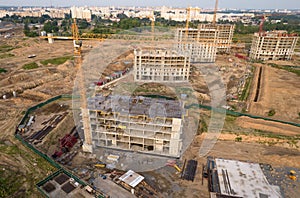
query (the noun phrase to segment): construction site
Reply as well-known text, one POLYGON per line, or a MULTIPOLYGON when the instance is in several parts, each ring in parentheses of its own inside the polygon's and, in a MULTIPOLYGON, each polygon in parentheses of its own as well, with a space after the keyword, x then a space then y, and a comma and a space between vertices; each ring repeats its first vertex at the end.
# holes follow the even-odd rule
POLYGON ((8 39, 0 38, 4 42, 21 46, 11 51, 17 56, 0 60, 1 67, 9 71, 1 75, 0 128, 4 133, 0 140, 0 176, 8 181, 7 186, 14 184, 18 189, 15 197, 27 192, 32 197, 81 197, 249 197, 257 198, 278 197, 298 197, 300 186, 298 177, 300 173, 299 108, 299 75, 272 66, 283 67, 288 64, 297 69, 300 58, 294 54, 298 39, 298 35, 281 32, 259 32, 254 34, 249 57, 246 49, 239 52, 231 46, 235 25, 227 24, 217 24, 216 20, 211 24, 200 24, 197 29, 189 28, 190 17, 188 13, 186 27, 172 30, 172 37, 167 37, 156 30, 150 33, 148 29, 142 34, 112 36, 105 39, 84 39, 80 37, 75 18, 72 26, 73 36, 66 40, 62 40, 57 36, 49 35, 34 39, 23 40, 17 37, 8 39), (199 156, 199 150, 206 137, 215 128, 209 128, 213 112, 219 109, 226 110, 224 125, 216 143, 206 156, 199 156), (212 95, 207 79, 211 75, 213 87, 220 82, 224 83, 227 105, 212 107, 212 95), (60 57, 61 55, 68 56, 67 61, 62 64, 43 63, 46 59, 60 57), (23 69, 23 62, 36 61, 38 67, 30 70, 23 69), (217 73, 202 74, 204 67, 216 67, 217 73), (265 63, 251 62, 248 59, 270 61, 265 63), (14 176, 14 181, 9 179, 14 172, 18 172, 20 176, 14 176), (29 181, 27 174, 33 175, 34 179, 29 181), (218 74, 221 80, 217 82, 218 74))

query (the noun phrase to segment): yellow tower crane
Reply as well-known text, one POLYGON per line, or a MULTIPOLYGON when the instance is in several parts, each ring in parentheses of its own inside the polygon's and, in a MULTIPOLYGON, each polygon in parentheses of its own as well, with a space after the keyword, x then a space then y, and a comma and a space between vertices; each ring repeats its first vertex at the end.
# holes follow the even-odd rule
POLYGON ((191 7, 187 7, 189 8, 186 8, 187 13, 186 18, 186 30, 190 29, 189 28, 189 22, 191 19, 191 11, 197 11, 195 12, 200 11, 200 8, 194 7, 196 8, 191 7))
POLYGON ((78 27, 76 21, 76 19, 73 19, 72 30, 73 38, 74 50, 74 54, 76 66, 78 70, 79 84, 80 100, 80 104, 82 117, 84 134, 84 138, 85 140, 82 147, 83 151, 86 152, 92 153, 92 138, 91 131, 89 123, 89 115, 87 107, 86 91, 85 84, 84 74, 82 66, 82 59, 81 52, 82 42, 79 38, 79 34, 78 27))
POLYGON ((187 8, 186 9, 187 13, 186 17, 186 21, 185 34, 185 48, 187 48, 188 39, 189 23, 190 19, 191 21, 191 11, 200 11, 200 8, 194 7, 196 8, 189 7, 187 8))
POLYGON ((143 16, 146 18, 150 18, 149 19, 151 22, 151 29, 152 39, 154 39, 154 34, 155 28, 154 30, 155 26, 155 16, 153 11, 151 14, 143 16))
POLYGON ((212 24, 215 25, 216 24, 216 20, 217 16, 215 15, 217 15, 218 5, 218 0, 216 0, 215 5, 213 19, 212 24))

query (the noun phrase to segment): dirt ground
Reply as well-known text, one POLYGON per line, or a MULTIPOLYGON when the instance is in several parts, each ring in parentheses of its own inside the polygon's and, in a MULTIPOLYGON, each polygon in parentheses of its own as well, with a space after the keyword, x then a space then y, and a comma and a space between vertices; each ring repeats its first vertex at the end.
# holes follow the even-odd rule
MULTIPOLYGON (((255 64, 256 67, 263 67, 261 81, 260 95, 257 102, 252 101, 254 100, 257 84, 257 77, 253 82, 252 88, 252 92, 249 98, 250 100, 250 104, 249 113, 256 115, 264 116, 268 116, 268 112, 272 109, 276 110, 275 111, 275 115, 271 118, 282 120, 295 122, 299 123, 300 102, 299 97, 300 99, 300 77, 293 73, 283 70, 264 65, 259 64, 255 64)), ((289 62, 279 63, 287 65, 290 63, 289 62)), ((258 69, 255 71, 258 72, 258 69)))
POLYGON ((244 117, 238 117, 235 123, 239 126, 243 128, 250 128, 263 131, 275 133, 273 134, 279 134, 283 135, 292 136, 300 135, 299 128, 299 127, 294 126, 286 124, 278 123, 279 122, 266 121, 261 119, 257 119, 246 117, 242 116, 244 117))
MULTIPOLYGON (((71 41, 56 41, 52 45, 43 40, 37 39, 24 39, 20 37, 16 37, 6 40, 0 40, 1 43, 18 47, 10 52, 16 56, 0 59, 0 67, 5 69, 9 72, 0 74, 0 96, 7 94, 8 100, 0 99, 0 177, 7 178, 12 177, 17 173, 22 176, 19 183, 14 186, 11 196, 20 196, 35 197, 41 197, 34 185, 53 170, 46 162, 21 145, 13 136, 16 127, 25 110, 32 105, 56 95, 72 93, 76 71, 74 61, 70 60, 64 64, 57 66, 51 65, 43 66, 39 61, 51 58, 65 56, 72 56, 73 48, 71 41), (22 69, 23 64, 37 62, 40 67, 36 69, 28 70, 22 69), (31 54, 37 54, 33 60, 26 57, 31 54), (17 91, 16 99, 11 97, 13 91, 17 91)), ((268 67, 265 69, 262 87, 262 98, 256 105, 250 105, 250 113, 266 116, 267 112, 272 108, 276 109, 275 119, 281 119, 299 122, 298 115, 300 105, 299 96, 299 77, 289 72, 268 67)), ((244 142, 234 142, 235 135, 223 135, 208 155, 217 157, 266 163, 270 163, 274 166, 290 166, 300 168, 300 158, 299 149, 289 148, 285 145, 267 146, 257 142, 260 140, 243 137, 244 142)), ((198 172, 194 182, 178 180, 178 176, 173 168, 166 167, 149 174, 149 178, 154 175, 153 183, 159 184, 165 197, 208 197, 207 184, 205 179, 202 186, 201 167, 207 158, 199 157, 199 149, 204 135, 202 135, 197 137, 185 153, 183 159, 193 159, 198 160, 198 172)), ((249 70, 245 62, 231 55, 217 59, 217 64, 224 73, 223 78, 228 88, 228 94, 237 94, 240 90, 236 86, 249 70), (231 63, 228 58, 234 59, 231 63)), ((283 125, 276 127, 271 123, 243 118, 239 118, 238 123, 242 127, 256 127, 263 130, 293 135, 297 133, 298 128, 292 129, 283 125)), ((196 91, 201 92, 203 100, 209 100, 209 94, 204 82, 199 75, 199 71, 195 71, 191 79, 196 91)), ((84 41, 83 54, 89 51, 88 45, 99 45, 95 42, 84 41)), ((46 150, 50 153, 54 151, 55 142, 52 142, 52 136, 44 140, 54 146, 46 150)), ((58 136, 53 136, 54 139, 61 137, 64 133, 58 136)), ((71 116, 66 118, 71 121, 71 116)), ((66 128, 70 128, 69 124, 66 128)))
MULTIPOLYGON (((199 150, 205 134, 196 136, 192 144, 185 153, 181 160, 177 164, 182 167, 184 159, 193 159, 198 161, 198 166, 194 182, 179 179, 180 175, 176 172, 174 168, 165 166, 152 172, 145 172, 141 174, 145 177, 147 182, 160 191, 164 197, 184 197, 203 198, 209 197, 207 179, 204 178, 202 184, 202 164, 206 165, 206 157, 209 156, 228 159, 246 161, 257 163, 261 163, 270 164, 274 167, 287 167, 300 168, 300 158, 299 149, 287 148, 282 144, 277 144, 281 146, 269 146, 259 142, 258 140, 263 141, 271 141, 271 139, 251 136, 243 136, 243 142, 235 142, 234 139, 237 136, 233 134, 222 134, 217 142, 209 153, 204 157, 199 157, 199 150)), ((285 196, 293 198, 295 194, 294 191, 289 193, 289 187, 286 187, 285 196)), ((286 182, 290 182, 288 178, 286 178, 286 182)), ((300 185, 298 183, 294 185, 300 185)))
MULTIPOLYGON (((25 111, 29 107, 57 95, 72 93, 73 83, 77 71, 73 60, 68 60, 65 64, 56 66, 52 65, 43 66, 40 61, 57 57, 68 56, 73 56, 73 50, 72 41, 57 41, 49 45, 47 41, 34 38, 24 38, 21 36, 15 36, 8 39, 0 38, 1 45, 9 45, 15 48, 8 53, 15 54, 12 57, 0 59, 0 67, 8 71, 5 73, 0 73, 0 160, 0 178, 4 179, 2 185, 7 185, 8 193, 3 195, 5 197, 9 195, 13 197, 41 197, 35 186, 36 183, 44 178, 54 170, 45 160, 39 157, 21 144, 13 137, 16 127, 25 111), (22 68, 25 63, 37 62, 39 66, 37 69, 25 70, 22 68), (31 59, 26 57, 31 54, 36 54, 36 57, 31 59), (17 97, 13 99, 12 94, 13 90, 17 92, 17 97), (6 93, 7 99, 3 101, 2 97, 6 93)), ((88 41, 84 43, 83 53, 85 53, 90 49, 85 45, 98 45, 98 43, 88 41)))
MULTIPOLYGON (((233 139, 235 135, 222 134, 217 142, 207 156, 212 156, 227 159, 239 160, 244 161, 248 161, 256 163, 263 163, 270 164, 274 167, 289 167, 300 168, 300 154, 299 149, 286 148, 282 146, 269 146, 256 142, 258 138, 250 137, 252 138, 247 139, 244 135, 243 140, 247 140, 242 142, 234 142, 233 139)), ((193 159, 198 161, 197 175, 194 182, 184 181, 178 181, 181 187, 185 189, 184 191, 184 195, 190 197, 191 194, 193 198, 194 197, 208 197, 207 190, 207 180, 204 179, 204 183, 202 186, 201 168, 202 164, 206 164, 206 157, 199 157, 199 150, 205 134, 203 134, 196 137, 192 145, 185 153, 183 159, 193 159)), ((176 197, 181 197, 179 196, 173 196, 176 197)))

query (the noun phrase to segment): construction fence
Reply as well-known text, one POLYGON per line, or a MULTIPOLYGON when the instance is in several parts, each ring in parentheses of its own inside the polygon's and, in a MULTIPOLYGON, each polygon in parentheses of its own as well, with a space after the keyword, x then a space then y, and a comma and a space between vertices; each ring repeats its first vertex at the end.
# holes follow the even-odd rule
POLYGON ((213 111, 223 113, 221 112, 226 112, 226 115, 229 115, 237 117, 244 116, 256 119, 263 119, 263 120, 276 122, 284 124, 292 125, 298 127, 300 127, 300 124, 298 123, 291 122, 280 120, 273 119, 271 118, 254 115, 239 112, 231 111, 233 110, 229 110, 222 108, 215 108, 210 106, 198 104, 192 104, 185 107, 187 109, 189 109, 193 107, 200 108, 208 110, 212 110, 213 111))
MULTIPOLYGON (((58 170, 43 180, 36 184, 37 188, 45 197, 49 197, 48 196, 40 187, 42 186, 50 180, 61 173, 65 173, 67 175, 72 178, 80 184, 84 186, 88 185, 83 181, 81 180, 75 175, 65 169, 55 161, 47 155, 43 153, 37 149, 32 145, 23 139, 21 135, 18 134, 16 129, 15 136, 15 138, 19 140, 22 144, 44 159, 48 162, 54 167, 58 169, 58 170)), ((28 120, 28 117, 33 111, 46 105, 57 100, 66 98, 67 99, 71 99, 73 95, 60 95, 49 99, 34 106, 27 109, 19 124, 20 125, 25 124, 26 120, 28 120)), ((106 196, 99 195, 98 197, 101 198, 106 196)))

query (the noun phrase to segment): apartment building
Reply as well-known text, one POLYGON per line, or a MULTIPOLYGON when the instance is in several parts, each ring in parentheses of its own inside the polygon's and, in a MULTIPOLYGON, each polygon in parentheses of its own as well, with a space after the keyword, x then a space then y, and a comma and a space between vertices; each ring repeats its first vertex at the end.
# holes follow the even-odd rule
POLYGON ((217 51, 220 52, 229 52, 232 44, 232 40, 235 27, 235 25, 227 24, 215 24, 217 25, 209 24, 201 24, 197 27, 200 33, 199 38, 200 42, 212 42, 217 44, 217 51), (218 39, 215 42, 214 39, 218 39))
POLYGON ((81 7, 77 7, 73 6, 72 8, 71 6, 71 14, 72 18, 82 19, 86 19, 87 21, 91 21, 92 11, 89 9, 81 7))
POLYGON ((181 153, 182 141, 182 129, 184 113, 182 111, 183 104, 179 101, 162 99, 156 99, 147 97, 137 96, 132 97, 128 96, 112 95, 105 97, 101 95, 89 99, 88 103, 89 115, 93 144, 96 146, 132 151, 145 152, 143 153, 162 155, 166 156, 179 157, 181 153))
POLYGON ((197 29, 188 28, 188 30, 184 28, 177 29, 175 36, 176 43, 176 47, 179 51, 190 50, 191 52, 191 62, 215 62, 217 52, 229 52, 231 47, 232 41, 235 25, 225 24, 215 24, 217 25, 209 24, 200 24, 197 29))
POLYGON ((250 58, 256 60, 291 60, 294 53, 294 50, 298 39, 298 35, 296 34, 289 34, 288 35, 286 31, 271 31, 273 32, 259 33, 255 33, 253 37, 252 44, 250 52, 250 58))
POLYGON ((204 63, 211 62, 215 62, 217 50, 216 44, 218 35, 216 30, 213 29, 211 30, 208 29, 204 30, 193 29, 191 28, 187 30, 184 28, 180 28, 182 29, 177 29, 177 31, 175 35, 175 39, 176 43, 175 49, 181 52, 190 51, 191 57, 191 62, 193 63, 197 62, 204 63))
POLYGON ((137 82, 170 82, 174 83, 179 82, 186 82, 189 80, 190 66, 190 53, 183 53, 173 50, 158 49, 154 50, 140 50, 134 50, 134 80, 137 82))

